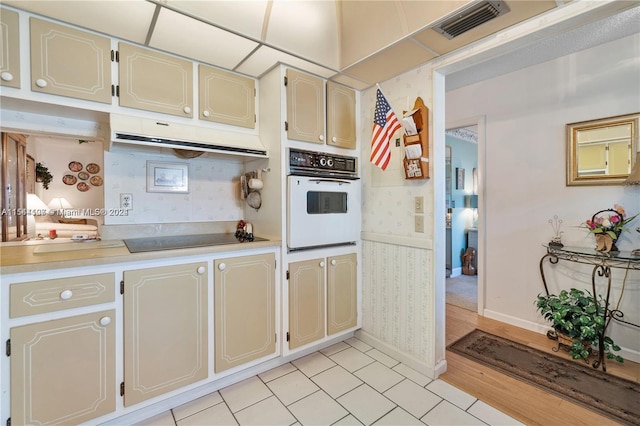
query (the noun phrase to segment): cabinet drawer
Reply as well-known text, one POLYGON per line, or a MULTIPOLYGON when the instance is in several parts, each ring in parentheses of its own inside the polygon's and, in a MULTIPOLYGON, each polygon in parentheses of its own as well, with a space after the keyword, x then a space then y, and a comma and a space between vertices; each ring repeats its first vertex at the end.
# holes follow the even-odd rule
POLYGON ((10 288, 10 317, 13 318, 97 304, 111 302, 115 300, 115 273, 110 273, 29 282, 18 284, 12 284, 10 288))

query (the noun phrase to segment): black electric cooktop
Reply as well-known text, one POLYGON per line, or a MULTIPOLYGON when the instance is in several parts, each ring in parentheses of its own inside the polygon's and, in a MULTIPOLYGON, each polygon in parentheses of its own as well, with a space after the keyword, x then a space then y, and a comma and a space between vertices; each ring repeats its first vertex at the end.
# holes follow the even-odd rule
MULTIPOLYGON (((200 234, 198 235, 190 235, 170 236, 150 237, 129 239, 125 239, 124 242, 130 252, 133 253, 179 249, 241 243, 241 241, 232 234, 200 234)), ((255 237, 253 241, 267 241, 265 238, 255 237)))

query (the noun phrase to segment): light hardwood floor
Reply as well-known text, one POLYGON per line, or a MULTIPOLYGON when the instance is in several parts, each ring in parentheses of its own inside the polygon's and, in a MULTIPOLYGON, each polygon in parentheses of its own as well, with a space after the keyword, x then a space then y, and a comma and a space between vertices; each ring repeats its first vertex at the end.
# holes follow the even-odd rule
MULTIPOLYGON (((441 379, 461 389, 527 425, 578 425, 582 426, 619 424, 608 418, 599 415, 595 412, 531 385, 474 362, 447 350, 446 357, 448 366, 446 373, 440 376, 441 379)), ((479 316, 474 312, 452 305, 446 304, 446 338, 447 346, 476 328, 495 334, 540 350, 550 352, 555 342, 550 340, 546 336, 483 317, 479 316)), ((607 372, 636 382, 640 381, 640 365, 626 360, 621 366, 610 360, 607 364, 607 372)), ((556 355, 570 357, 561 351, 556 355)))

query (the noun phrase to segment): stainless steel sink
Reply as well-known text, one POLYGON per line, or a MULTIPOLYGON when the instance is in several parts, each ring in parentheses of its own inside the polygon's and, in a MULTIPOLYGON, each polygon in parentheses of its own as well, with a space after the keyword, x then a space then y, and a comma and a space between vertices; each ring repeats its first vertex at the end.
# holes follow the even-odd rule
MULTIPOLYGON (((232 244, 236 244, 241 242, 236 238, 234 234, 200 234, 196 235, 188 235, 170 236, 150 237, 129 239, 125 239, 124 242, 131 253, 179 249, 232 244)), ((254 237, 254 241, 267 241, 266 239, 258 237, 254 237)))

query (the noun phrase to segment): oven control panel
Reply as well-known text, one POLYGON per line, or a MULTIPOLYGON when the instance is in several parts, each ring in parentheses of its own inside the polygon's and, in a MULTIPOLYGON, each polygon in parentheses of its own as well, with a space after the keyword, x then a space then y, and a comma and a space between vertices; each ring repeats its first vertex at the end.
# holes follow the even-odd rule
POLYGON ((357 158, 321 152, 309 151, 290 148, 289 153, 289 174, 304 174, 334 176, 341 176, 354 178, 357 177, 357 158))

